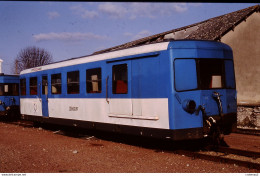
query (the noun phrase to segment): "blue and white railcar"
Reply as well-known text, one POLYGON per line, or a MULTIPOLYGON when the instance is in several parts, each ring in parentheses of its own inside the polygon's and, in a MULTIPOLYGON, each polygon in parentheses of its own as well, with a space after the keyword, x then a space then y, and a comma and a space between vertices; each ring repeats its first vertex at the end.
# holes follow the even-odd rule
POLYGON ((2 117, 6 117, 10 119, 19 118, 19 107, 20 103, 19 94, 19 75, 6 75, 2 73, 0 75, 0 116, 2 117))
POLYGON ((46 123, 51 123, 95 129, 104 130, 177 140, 182 139, 193 139, 202 138, 215 123, 228 134, 236 122, 236 92, 232 50, 228 45, 219 42, 209 41, 182 40, 184 41, 170 41, 140 46, 96 55, 92 55, 63 61, 22 71, 20 75, 21 100, 21 118, 46 123))

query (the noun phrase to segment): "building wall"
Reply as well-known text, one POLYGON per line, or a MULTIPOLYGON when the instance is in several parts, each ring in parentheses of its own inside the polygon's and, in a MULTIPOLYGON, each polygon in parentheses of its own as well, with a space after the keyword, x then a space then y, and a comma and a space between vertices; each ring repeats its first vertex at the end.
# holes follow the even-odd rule
POLYGON ((221 42, 225 43, 232 47, 234 55, 234 60, 236 80, 238 95, 237 94, 238 105, 243 105, 260 106, 260 13, 255 12, 244 21, 235 27, 234 30, 229 32, 221 38, 221 42))

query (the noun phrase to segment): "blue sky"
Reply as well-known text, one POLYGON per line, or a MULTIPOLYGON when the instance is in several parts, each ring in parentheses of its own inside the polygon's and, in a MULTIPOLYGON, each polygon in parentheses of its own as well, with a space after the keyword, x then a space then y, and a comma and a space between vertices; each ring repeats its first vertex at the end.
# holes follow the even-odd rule
POLYGON ((2 71, 6 74, 11 74, 13 63, 20 50, 29 46, 36 46, 45 49, 51 53, 54 61, 59 61, 67 59, 91 54, 96 51, 118 45, 151 35, 192 24, 198 22, 214 17, 252 6, 258 4, 254 3, 175 3, 121 2, 53 2, 49 1, 43 2, 35 1, 27 1, 23 2, 13 1, 0 1, 0 57, 3 61, 2 71))

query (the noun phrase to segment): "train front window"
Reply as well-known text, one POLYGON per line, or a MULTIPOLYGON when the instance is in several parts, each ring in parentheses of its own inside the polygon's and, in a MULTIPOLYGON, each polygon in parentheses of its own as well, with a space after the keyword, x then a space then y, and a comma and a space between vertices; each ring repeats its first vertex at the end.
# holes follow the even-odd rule
POLYGON ((216 89, 235 89, 235 80, 234 65, 232 60, 224 59, 190 59, 187 58, 183 59, 175 59, 174 64, 174 69, 175 87, 176 91, 186 91, 199 89, 203 90, 216 89))
POLYGON ((201 59, 196 63, 198 63, 198 67, 199 83, 201 89, 218 89, 225 88, 225 77, 224 62, 223 60, 209 59, 201 59))
POLYGON ((175 74, 174 72, 175 83, 175 87, 177 91, 182 91, 193 90, 198 88, 197 81, 196 64, 196 60, 194 59, 176 59, 174 62, 174 66, 175 74))
POLYGON ((226 88, 229 89, 234 89, 236 88, 235 79, 234 65, 232 60, 225 60, 225 68, 226 84, 226 88))

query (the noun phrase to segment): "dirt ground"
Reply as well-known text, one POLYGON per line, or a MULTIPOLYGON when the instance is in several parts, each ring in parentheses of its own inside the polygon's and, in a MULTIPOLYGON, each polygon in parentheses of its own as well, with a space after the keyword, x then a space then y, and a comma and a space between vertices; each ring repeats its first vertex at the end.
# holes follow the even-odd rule
MULTIPOLYGON (((169 150, 165 151, 162 146, 169 144, 158 140, 150 140, 147 142, 142 138, 134 138, 127 136, 121 135, 117 137, 110 138, 108 133, 105 137, 97 133, 90 132, 89 135, 80 136, 62 135, 59 131, 46 129, 41 127, 23 126, 0 122, 0 173, 91 173, 238 173, 259 173, 259 170, 242 167, 232 164, 219 163, 198 159, 191 158, 184 155, 175 154, 169 150)), ((260 144, 260 136, 236 136, 239 134, 231 134, 225 138, 227 143, 235 146, 239 146, 244 149, 259 150, 260 144)))

